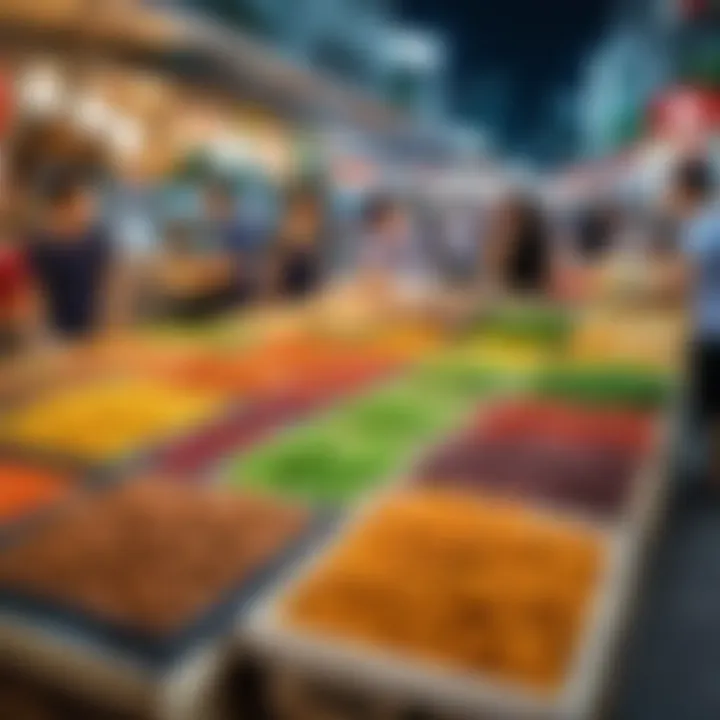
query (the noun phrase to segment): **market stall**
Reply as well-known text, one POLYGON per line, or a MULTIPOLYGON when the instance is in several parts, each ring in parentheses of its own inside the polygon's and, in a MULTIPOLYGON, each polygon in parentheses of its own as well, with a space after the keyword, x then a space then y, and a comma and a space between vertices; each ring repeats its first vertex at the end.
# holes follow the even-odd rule
MULTIPOLYGON (((394 717, 413 707, 431 708, 440 717, 491 711, 501 717, 588 718, 604 695, 608 664, 620 639, 648 542, 661 515, 676 365, 648 363, 642 345, 595 313, 522 306, 486 312, 459 337, 423 323, 341 308, 343 322, 332 321, 333 305, 314 304, 259 319, 230 316, 201 328, 150 327, 103 344, 76 348, 71 363, 79 376, 70 385, 48 365, 42 389, 16 394, 0 420, 2 524, 7 531, 0 557, 0 648, 1 659, 37 682, 111 709, 121 706, 151 717, 212 719, 228 689, 217 683, 238 653, 259 661, 270 680, 262 700, 274 717, 319 717, 340 691, 361 697, 369 718, 394 717)), ((661 313, 627 316, 627 326, 665 339, 679 318, 661 313)))

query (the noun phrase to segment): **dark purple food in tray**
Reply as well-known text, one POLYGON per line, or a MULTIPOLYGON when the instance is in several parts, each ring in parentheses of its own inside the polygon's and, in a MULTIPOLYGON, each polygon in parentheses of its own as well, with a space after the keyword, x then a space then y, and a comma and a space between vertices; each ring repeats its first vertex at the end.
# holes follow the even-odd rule
POLYGON ((551 443, 528 440, 523 442, 509 442, 461 441, 448 444, 421 466, 417 475, 419 483, 426 485, 454 486, 472 489, 494 490, 506 494, 535 498, 605 516, 613 516, 622 511, 628 499, 640 462, 637 453, 596 447, 575 446, 564 443, 551 443))
POLYGON ((382 372, 368 373, 355 382, 346 385, 324 386, 309 386, 299 391, 280 393, 252 399, 238 412, 224 421, 195 434, 184 441, 174 444, 156 457, 153 466, 160 473, 183 477, 201 477, 219 461, 230 455, 235 455, 288 426, 324 409, 356 392, 369 388, 392 376, 393 371, 382 370, 382 372))

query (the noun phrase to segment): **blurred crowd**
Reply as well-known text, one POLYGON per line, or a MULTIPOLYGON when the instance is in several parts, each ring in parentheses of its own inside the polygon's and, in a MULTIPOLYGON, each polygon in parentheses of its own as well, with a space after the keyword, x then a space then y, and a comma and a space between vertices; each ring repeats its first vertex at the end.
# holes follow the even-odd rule
POLYGON ((681 221, 688 209, 677 199, 682 194, 702 197, 696 202, 705 207, 715 195, 711 174, 700 159, 688 160, 669 178, 664 196, 653 204, 633 205, 620 199, 601 197, 564 207, 549 204, 538 189, 508 187, 484 203, 434 198, 378 188, 355 199, 352 212, 340 208, 335 187, 316 179, 297 179, 278 189, 274 212, 260 217, 246 188, 220 175, 198 179, 169 211, 172 187, 126 167, 119 173, 100 150, 60 129, 29 125, 16 132, 3 150, 0 267, 0 335, 4 354, 67 338, 86 337, 147 318, 200 319, 225 310, 263 303, 298 301, 341 285, 361 288, 369 297, 420 299, 436 306, 449 296, 477 303, 478 298, 505 293, 568 299, 582 293, 603 275, 629 273, 642 266, 644 282, 656 283, 658 293, 681 294, 681 221))

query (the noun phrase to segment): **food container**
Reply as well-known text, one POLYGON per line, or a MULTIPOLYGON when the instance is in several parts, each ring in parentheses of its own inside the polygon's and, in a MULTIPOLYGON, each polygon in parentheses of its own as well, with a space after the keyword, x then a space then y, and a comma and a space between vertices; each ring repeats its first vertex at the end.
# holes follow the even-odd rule
POLYGON ((92 468, 75 464, 59 458, 46 458, 41 462, 36 456, 0 449, 0 549, 17 540, 33 530, 37 525, 51 518, 76 497, 103 483, 104 476, 92 468))
POLYGON ((536 391, 539 396, 591 405, 623 407, 641 409, 663 409, 673 397, 674 381, 669 376, 630 365, 620 364, 611 365, 601 364, 574 363, 553 367, 541 373, 537 380, 536 391))
POLYGON ((0 625, 6 622, 35 628, 61 639, 90 648, 94 653, 127 660, 149 671, 162 671, 198 647, 222 635, 253 596, 284 563, 302 553, 308 540, 326 529, 330 519, 259 499, 227 495, 195 486, 181 486, 154 478, 139 478, 88 497, 80 498, 0 554, 0 625))
POLYGON ((130 466, 142 463, 154 449, 185 439, 202 427, 218 421, 237 411, 236 406, 219 398, 204 394, 186 393, 159 382, 110 377, 58 390, 48 396, 40 394, 28 397, 0 419, 0 448, 9 452, 18 452, 50 462, 65 462, 99 468, 130 466))
MULTIPOLYGON (((329 387, 325 385, 306 386, 297 390, 265 395, 249 400, 223 420, 170 445, 158 454, 155 466, 161 471, 176 475, 198 477, 211 473, 229 457, 234 458, 279 435, 292 432, 298 424, 318 413, 325 413, 351 397, 387 382, 395 382, 395 373, 382 370, 329 387)), ((217 475, 224 476, 227 469, 224 465, 217 475)))
POLYGON ((568 340, 574 327, 574 320, 571 312, 561 306, 534 304, 519 304, 494 308, 484 314, 478 324, 478 329, 492 337, 552 348, 562 347, 568 340))
POLYGON ((545 504, 604 520, 615 521, 626 513, 638 480, 638 473, 655 445, 656 424, 652 415, 524 401, 497 401, 477 414, 468 427, 424 459, 416 469, 413 480, 423 487, 455 488, 469 491, 492 492, 530 502, 545 504))
POLYGON ((666 495, 667 427, 658 431, 657 448, 642 469, 626 513, 618 523, 610 525, 596 523, 567 512, 558 514, 552 507, 541 512, 562 522, 576 523, 597 533, 607 544, 607 561, 598 583, 569 671, 555 697, 537 694, 524 687, 477 674, 471 675, 410 658, 368 649, 364 646, 292 629, 281 621, 281 605, 323 562, 323 551, 330 551, 368 516, 383 498, 377 497, 349 520, 334 541, 321 543, 314 555, 307 558, 255 603, 252 612, 238 630, 239 640, 259 653, 276 673, 292 673, 336 687, 350 689, 405 709, 423 708, 438 718, 464 718, 491 717, 495 720, 543 719, 590 720, 596 716, 605 699, 619 642, 633 608, 646 550, 658 526, 666 495))
POLYGON ((462 397, 427 385, 416 375, 397 381, 371 395, 349 401, 309 424, 294 428, 271 441, 237 458, 231 458, 222 471, 222 481, 244 489, 278 495, 315 506, 339 507, 354 503, 394 480, 423 447, 456 426, 464 416, 479 401, 472 394, 462 397))

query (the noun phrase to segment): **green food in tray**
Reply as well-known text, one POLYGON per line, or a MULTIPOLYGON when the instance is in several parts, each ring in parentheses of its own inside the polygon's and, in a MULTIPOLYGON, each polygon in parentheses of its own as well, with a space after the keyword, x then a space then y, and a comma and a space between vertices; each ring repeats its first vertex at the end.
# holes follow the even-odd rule
POLYGON ((461 358, 452 358, 439 361, 425 367, 418 373, 418 386, 430 392, 463 398, 470 396, 478 398, 508 385, 507 375, 494 368, 480 365, 461 358))
POLYGON ((538 379, 537 390, 540 395, 563 398, 589 404, 616 405, 641 408, 656 408, 661 406, 670 398, 673 388, 672 381, 665 375, 623 366, 571 366, 553 368, 543 373, 538 379))
POLYGON ((499 308, 494 310, 480 319, 478 329, 495 336, 522 341, 526 341, 551 345, 559 345, 568 340, 574 324, 571 316, 565 309, 550 307, 528 306, 522 307, 499 308))
POLYGON ((261 449, 238 461, 232 470, 232 481, 248 488, 291 496, 312 502, 328 503, 345 502, 355 498, 381 481, 392 470, 393 456, 383 447, 361 442, 353 438, 343 438, 318 433, 287 439, 261 449))
POLYGON ((280 439, 258 448, 236 462, 231 471, 231 481, 245 487, 298 497, 311 502, 344 503, 355 499, 376 486, 393 473, 402 471, 403 467, 421 447, 450 429, 473 403, 473 396, 461 398, 446 392, 430 391, 421 379, 414 376, 399 384, 346 404, 310 427, 299 428, 280 439))
POLYGON ((247 329, 238 323, 223 319, 211 321, 205 321, 193 323, 162 323, 145 326, 142 331, 146 338, 171 342, 198 342, 207 343, 219 347, 239 347, 248 341, 247 329))
POLYGON ((400 450, 409 443, 420 442, 443 427, 454 414, 447 406, 441 407, 436 404, 429 404, 425 407, 418 405, 414 406, 388 403, 368 403, 346 411, 337 420, 335 431, 345 433, 347 437, 366 440, 391 449, 400 450))

